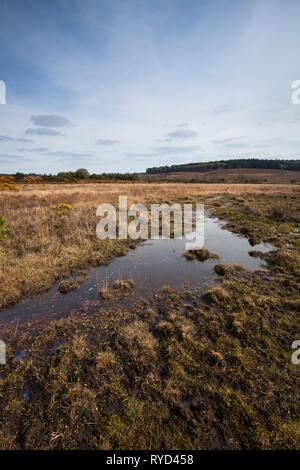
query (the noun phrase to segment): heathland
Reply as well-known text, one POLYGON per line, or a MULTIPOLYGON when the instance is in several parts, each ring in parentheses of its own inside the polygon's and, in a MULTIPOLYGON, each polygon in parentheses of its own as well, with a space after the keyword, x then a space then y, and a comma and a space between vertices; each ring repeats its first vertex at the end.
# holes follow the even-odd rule
POLYGON ((69 317, 45 323, 34 337, 23 334, 21 325, 5 335, 8 363, 0 368, 0 449, 255 449, 297 449, 300 443, 299 398, 299 366, 291 362, 292 342, 300 338, 299 323, 300 298, 299 293, 300 259, 299 227, 300 217, 300 187, 294 184, 221 184, 137 183, 22 185, 16 190, 0 192, 0 306, 4 308, 50 288, 55 281, 61 281, 70 275, 86 275, 91 265, 107 264, 116 256, 125 255, 136 243, 129 240, 98 240, 95 234, 97 205, 106 202, 118 204, 119 195, 128 195, 128 203, 177 202, 202 203, 232 231, 256 243, 263 241, 274 246, 269 253, 253 252, 252 256, 264 258, 268 269, 252 272, 240 266, 216 265, 218 284, 200 297, 188 286, 183 290, 174 290, 165 286, 135 307, 99 308, 98 314, 88 318, 76 312, 69 317), (21 357, 16 355, 21 350, 26 352, 21 357))

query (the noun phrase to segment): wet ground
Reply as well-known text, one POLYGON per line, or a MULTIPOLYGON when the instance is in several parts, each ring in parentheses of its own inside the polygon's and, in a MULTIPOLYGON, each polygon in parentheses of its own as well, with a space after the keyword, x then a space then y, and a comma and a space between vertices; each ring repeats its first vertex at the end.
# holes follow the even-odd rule
POLYGON ((12 331, 17 327, 38 325, 46 320, 57 319, 74 313, 93 314, 101 310, 119 305, 128 305, 150 296, 164 285, 181 290, 185 288, 196 290, 201 294, 216 283, 217 277, 213 270, 214 265, 221 263, 230 265, 239 264, 252 271, 264 269, 264 263, 261 259, 248 256, 248 250, 270 251, 273 247, 262 244, 251 246, 248 240, 223 229, 222 224, 217 219, 206 216, 204 228, 204 247, 213 253, 218 254, 219 259, 209 259, 204 262, 187 260, 183 255, 187 239, 167 239, 149 240, 140 244, 133 250, 123 257, 115 258, 109 266, 102 266, 90 269, 88 275, 78 289, 67 294, 60 294, 57 283, 51 290, 32 299, 28 299, 13 307, 0 311, 0 329, 12 331), (134 280, 136 285, 133 293, 128 298, 104 300, 100 298, 99 291, 106 283, 109 289, 115 279, 134 280))

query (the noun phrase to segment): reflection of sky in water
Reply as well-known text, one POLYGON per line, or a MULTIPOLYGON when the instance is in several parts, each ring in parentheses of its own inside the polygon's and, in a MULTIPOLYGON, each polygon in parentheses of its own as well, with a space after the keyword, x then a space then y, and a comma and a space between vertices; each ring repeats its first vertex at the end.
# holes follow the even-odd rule
POLYGON ((189 287, 195 286, 204 292, 208 285, 213 283, 216 277, 213 271, 214 264, 222 263, 231 265, 240 264, 250 270, 262 269, 263 261, 249 256, 248 251, 253 250, 267 251, 272 248, 260 243, 252 248, 247 239, 238 236, 226 230, 222 230, 220 225, 216 219, 205 218, 204 239, 204 247, 213 253, 217 254, 221 257, 217 259, 209 259, 203 263, 196 260, 190 262, 182 255, 185 250, 186 239, 167 239, 149 240, 140 244, 136 249, 129 252, 126 256, 114 259, 110 265, 90 269, 88 277, 77 290, 65 295, 59 293, 56 285, 48 292, 32 299, 28 299, 18 305, 0 312, 0 320, 2 324, 15 321, 20 317, 20 321, 31 318, 36 319, 46 315, 53 317, 58 317, 66 315, 72 312, 90 309, 97 311, 101 307, 110 305, 99 298, 98 289, 107 280, 109 287, 115 279, 133 279, 136 283, 135 294, 131 300, 139 296, 143 297, 166 284, 174 288, 182 288, 185 282, 189 282, 189 287))

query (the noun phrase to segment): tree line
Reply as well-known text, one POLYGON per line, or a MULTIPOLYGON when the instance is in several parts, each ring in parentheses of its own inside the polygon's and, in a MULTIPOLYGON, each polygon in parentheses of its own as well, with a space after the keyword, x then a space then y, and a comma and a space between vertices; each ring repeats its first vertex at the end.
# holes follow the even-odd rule
POLYGON ((236 159, 224 160, 209 162, 205 162, 182 164, 147 168, 146 172, 149 174, 154 174, 174 172, 206 172, 219 169, 248 169, 252 168, 259 169, 272 169, 283 170, 300 171, 300 160, 265 159, 251 158, 249 159, 236 159))
POLYGON ((87 169, 81 168, 74 172, 70 171, 66 172, 60 172, 55 175, 51 174, 25 174, 18 172, 12 175, 17 182, 21 182, 25 178, 29 176, 33 178, 39 178, 47 182, 75 182, 79 180, 108 181, 136 181, 138 178, 137 174, 131 173, 107 173, 95 174, 97 173, 90 174, 87 169))

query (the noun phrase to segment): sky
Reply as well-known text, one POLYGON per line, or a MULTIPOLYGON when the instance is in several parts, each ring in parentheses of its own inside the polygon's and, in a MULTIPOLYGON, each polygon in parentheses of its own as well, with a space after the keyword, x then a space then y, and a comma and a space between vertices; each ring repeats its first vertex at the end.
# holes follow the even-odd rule
POLYGON ((51 173, 87 168, 91 173, 145 171, 147 167, 233 158, 300 158, 300 106, 291 101, 293 81, 300 80, 300 0, 125 0, 0 0, 0 80, 6 84, 6 104, 0 104, 0 173, 28 172, 51 173))

